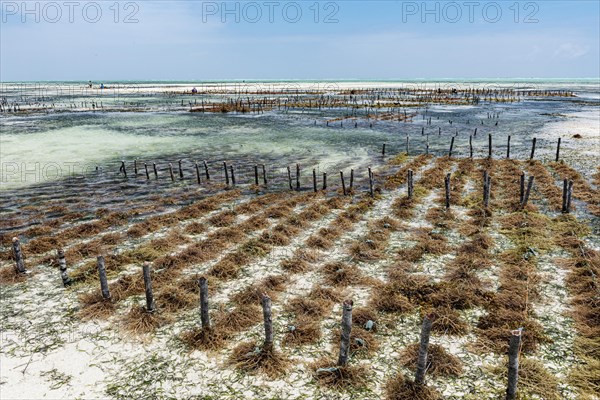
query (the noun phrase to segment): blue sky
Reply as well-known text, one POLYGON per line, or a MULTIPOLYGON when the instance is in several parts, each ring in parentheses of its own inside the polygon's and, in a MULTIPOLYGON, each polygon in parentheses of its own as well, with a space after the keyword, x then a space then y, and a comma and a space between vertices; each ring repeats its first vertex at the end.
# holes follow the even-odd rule
POLYGON ((219 79, 393 79, 416 78, 504 78, 600 77, 600 1, 426 1, 232 1, 143 1, 119 2, 111 1, 39 2, 2 1, 0 11, 0 79, 4 81, 27 80, 192 80, 219 79))

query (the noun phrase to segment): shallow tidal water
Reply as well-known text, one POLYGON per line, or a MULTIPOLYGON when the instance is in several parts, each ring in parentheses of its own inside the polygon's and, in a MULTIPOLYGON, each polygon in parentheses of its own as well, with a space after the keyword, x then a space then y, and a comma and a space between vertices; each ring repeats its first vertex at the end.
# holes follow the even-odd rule
MULTIPOLYGON (((468 137, 473 134, 474 157, 487 155, 488 135, 492 134, 494 157, 503 157, 506 153, 507 137, 511 135, 511 157, 522 158, 528 157, 533 136, 538 138, 536 156, 542 159, 552 159, 558 137, 562 137, 562 157, 586 174, 600 150, 600 83, 589 81, 555 81, 511 84, 526 88, 574 91, 576 97, 527 98, 513 103, 482 102, 476 105, 436 105, 406 108, 412 117, 408 122, 369 120, 358 112, 358 118, 326 123, 347 115, 345 109, 290 109, 283 111, 276 109, 262 113, 191 113, 185 106, 175 110, 167 106, 180 101, 151 91, 130 93, 126 101, 155 106, 147 111, 113 112, 100 109, 71 111, 68 107, 53 111, 34 112, 23 114, 6 112, 0 113, 1 141, 0 145, 2 191, 10 191, 21 187, 45 185, 75 176, 97 177, 96 167, 106 173, 118 174, 121 159, 131 168, 134 159, 150 164, 155 161, 164 176, 169 162, 175 165, 181 159, 190 174, 194 173, 193 162, 205 160, 214 164, 215 173, 222 173, 216 163, 226 161, 238 170, 240 184, 252 180, 254 164, 265 164, 270 172, 285 179, 287 166, 299 165, 309 181, 312 169, 332 174, 344 169, 366 170, 367 166, 379 166, 382 145, 386 142, 386 153, 390 155, 408 150, 411 155, 425 152, 428 139, 430 153, 447 155, 452 137, 456 135, 453 156, 468 156, 468 137), (580 134, 582 139, 573 139, 574 134, 580 134)), ((111 101, 107 96, 98 98, 97 94, 68 98, 69 91, 62 91, 57 98, 33 99, 39 102, 111 101)), ((26 98, 22 85, 4 85, 2 97, 10 102, 26 98)), ((200 97, 182 96, 182 103, 200 102, 200 97)), ((361 87, 378 85, 372 82, 356 84, 361 87)), ((504 82, 493 87, 511 87, 510 83, 504 82)), ((178 83, 177 88, 188 89, 188 85, 178 83)), ((215 98, 219 95, 209 94, 201 99, 215 98)))

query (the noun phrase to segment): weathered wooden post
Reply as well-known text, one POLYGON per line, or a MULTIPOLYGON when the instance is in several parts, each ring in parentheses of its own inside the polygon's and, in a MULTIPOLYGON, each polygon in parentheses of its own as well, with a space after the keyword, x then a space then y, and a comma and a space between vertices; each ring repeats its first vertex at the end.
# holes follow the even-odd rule
POLYGON ((525 192, 521 206, 521 207, 525 207, 527 204, 530 194, 531 189, 533 185, 534 180, 534 176, 530 176, 528 180, 527 188, 525 192))
POLYGON ((368 168, 369 180, 370 196, 373 197, 374 197, 374 183, 373 174, 371 168, 371 167, 368 168))
POLYGON ((573 184, 574 184, 572 180, 569 180, 567 190, 565 208, 564 206, 565 211, 563 212, 568 213, 570 213, 571 205, 571 201, 573 189, 573 184))
POLYGON ((530 157, 530 160, 532 160, 534 159, 536 144, 537 138, 534 137, 532 140, 532 145, 530 157))
POLYGON ((123 160, 121 161, 121 165, 120 169, 123 173, 125 178, 127 178, 127 174, 125 165, 125 161, 123 160))
POLYGON ((386 144, 387 143, 383 143, 382 150, 382 156, 385 156, 386 144))
POLYGON ((26 269, 25 269, 23 256, 19 239, 17 237, 13 237, 12 242, 13 254, 15 262, 15 268, 17 273, 21 273, 22 274, 26 273, 26 269))
POLYGON ((296 190, 299 191, 300 189, 300 168, 299 164, 296 164, 296 190))
POLYGON ((72 282, 67 273, 67 269, 65 255, 64 250, 61 248, 57 250, 57 255, 59 268, 64 288, 68 286, 73 283, 72 282))
POLYGON ((97 256, 97 267, 99 275, 102 297, 105 299, 110 299, 111 296, 109 290, 106 273, 105 265, 105 261, 103 256, 97 256))
POLYGON ((522 204, 523 202, 525 191, 525 174, 522 172, 520 176, 520 192, 519 203, 522 204))
POLYGON ((183 179, 184 178, 182 166, 182 160, 178 160, 179 177, 181 179, 183 179))
POLYGON ((557 147, 555 161, 555 162, 559 162, 560 158, 560 153, 561 139, 560 137, 558 138, 557 147))
POLYGON ((483 181, 483 203, 485 208, 488 208, 489 204, 490 195, 491 189, 491 178, 487 171, 484 171, 483 181))
POLYGON ((350 339, 352 324, 352 316, 353 300, 344 300, 343 305, 342 316, 341 333, 340 348, 337 366, 340 367, 344 367, 348 363, 350 346, 350 339))
POLYGON ((258 169, 258 165, 255 164, 254 166, 254 170, 255 184, 257 187, 259 184, 259 180, 258 169))
POLYGON ((511 135, 508 135, 507 142, 507 149, 506 158, 509 159, 510 159, 510 149, 511 135))
POLYGON ((292 180, 291 171, 290 167, 288 165, 287 167, 287 171, 288 179, 289 189, 292 190, 293 190, 292 180))
POLYGON ((415 383, 422 385, 425 383, 425 375, 427 368, 427 364, 428 348, 432 324, 433 320, 433 316, 431 314, 424 317, 421 330, 419 350, 417 362, 417 366, 415 376, 415 383))
POLYGON ((262 165, 263 180, 263 184, 266 186, 267 184, 267 180, 266 167, 263 163, 262 165))
POLYGON ((144 163, 144 167, 147 180, 149 180, 150 179, 147 163, 144 163))
POLYGON ((199 165, 196 161, 195 163, 195 168, 197 180, 197 182, 200 186, 201 182, 201 177, 200 172, 199 165))
POLYGON ((351 169, 350 174, 350 182, 349 187, 351 192, 353 190, 354 174, 354 169, 351 169))
POLYGON ((453 148, 455 139, 455 136, 452 136, 451 139, 450 149, 449 150, 448 157, 452 157, 453 148))
POLYGON ((477 133, 477 127, 476 129, 475 127, 473 136, 476 137, 477 133))
POLYGON ((223 165, 225 175, 226 185, 229 186, 229 175, 227 165, 227 164, 224 160, 223 165))
POLYGON ((153 163, 153 170, 155 178, 155 180, 158 180, 158 173, 156 163, 153 163))
POLYGON ((327 173, 325 172, 323 172, 323 183, 322 190, 326 190, 327 186, 327 173))
POLYGON ((172 182, 173 181, 175 180, 173 172, 173 168, 172 163, 169 163, 169 171, 172 182))
POLYGON ((429 152, 429 134, 427 134, 426 139, 426 153, 428 156, 429 152))
POLYGON ((136 177, 138 173, 137 163, 137 159, 134 159, 134 173, 136 177))
POLYGON ((317 191, 317 184, 316 169, 313 169, 313 187, 315 194, 317 191))
POLYGON ((444 179, 445 187, 445 208, 448 209, 450 208, 450 179, 451 175, 449 172, 444 179))
POLYGON ((563 181, 562 200, 562 206, 561 211, 562 213, 566 213, 567 207, 567 200, 568 184, 568 180, 566 177, 563 181))
POLYGON ((347 194, 345 182, 344 177, 343 171, 340 171, 341 182, 343 191, 343 195, 346 196, 347 194))
POLYGON ((272 304, 271 299, 266 293, 262 293, 262 303, 264 323, 265 337, 263 348, 263 350, 271 350, 273 347, 273 337, 272 314, 271 306, 272 304))
POLYGON ((409 199, 412 199, 413 195, 413 171, 409 169, 407 175, 407 194, 409 199))
POLYGON ((522 329, 512 330, 511 333, 508 355, 509 358, 508 363, 508 380, 506 396, 506 400, 512 400, 516 399, 518 381, 519 361, 519 355, 522 336, 522 329))
POLYGON ((203 163, 205 171, 206 180, 209 181, 210 179, 210 177, 207 163, 204 159, 203 163))
POLYGON ((209 312, 208 289, 208 283, 206 277, 200 277, 198 282, 200 291, 200 312, 202 328, 203 330, 207 330, 211 328, 210 323, 209 312))
POLYGON ((492 159, 492 135, 490 134, 488 134, 488 158, 492 159))
POLYGON ((473 158, 473 146, 472 141, 473 137, 471 134, 469 137, 469 150, 470 158, 473 158))
POLYGON ((236 185, 234 169, 233 164, 231 167, 230 165, 231 180, 232 186, 234 186, 236 185))
POLYGON ((145 289, 146 301, 146 311, 150 313, 154 312, 156 308, 154 299, 153 295, 151 278, 150 263, 148 262, 144 262, 143 267, 143 277, 145 289))

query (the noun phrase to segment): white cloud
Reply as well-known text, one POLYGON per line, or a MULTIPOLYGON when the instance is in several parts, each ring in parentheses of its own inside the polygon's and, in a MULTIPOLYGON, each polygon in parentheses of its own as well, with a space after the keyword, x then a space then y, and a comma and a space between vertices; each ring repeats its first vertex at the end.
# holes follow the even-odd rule
POLYGON ((585 45, 580 45, 582 44, 567 42, 569 43, 563 43, 558 46, 554 53, 555 57, 572 59, 581 57, 587 54, 589 50, 589 46, 585 45))

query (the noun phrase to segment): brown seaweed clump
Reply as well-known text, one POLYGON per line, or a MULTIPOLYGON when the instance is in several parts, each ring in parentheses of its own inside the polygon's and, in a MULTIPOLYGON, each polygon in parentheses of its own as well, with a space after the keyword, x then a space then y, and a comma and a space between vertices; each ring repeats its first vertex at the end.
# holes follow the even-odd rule
POLYGON ((274 378, 280 376, 286 372, 289 364, 289 360, 283 356, 280 352, 276 351, 272 345, 258 345, 253 342, 245 342, 237 346, 233 351, 229 359, 229 363, 235 367, 245 372, 259 372, 263 373, 269 377, 274 378))
POLYGON ((341 390, 362 389, 366 387, 368 383, 368 377, 367 368, 362 365, 353 365, 337 366, 328 358, 322 358, 309 365, 309 368, 314 371, 313 375, 315 379, 319 384, 333 388, 337 390, 341 390))
MULTIPOLYGON (((463 365, 459 358, 447 352, 441 345, 433 344, 429 344, 427 355, 427 364, 428 366, 427 373, 432 376, 460 376, 463 371, 463 365)), ((400 357, 400 364, 409 368, 416 371, 416 367, 419 353, 419 343, 413 343, 405 348, 400 357)))
POLYGON ((438 391, 431 387, 419 384, 408 378, 401 373, 399 373, 389 381, 386 386, 386 400, 441 400, 442 396, 438 391))

